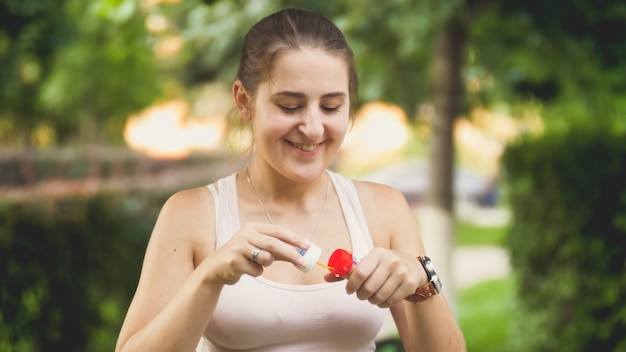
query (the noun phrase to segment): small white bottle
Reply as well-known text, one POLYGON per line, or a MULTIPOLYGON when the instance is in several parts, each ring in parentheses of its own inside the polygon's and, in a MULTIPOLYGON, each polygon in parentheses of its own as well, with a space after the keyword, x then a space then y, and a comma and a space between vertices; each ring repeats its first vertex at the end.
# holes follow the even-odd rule
POLYGON ((302 255, 304 259, 303 262, 305 267, 296 267, 301 271, 305 273, 309 272, 316 264, 321 256, 322 252, 321 248, 311 243, 308 249, 297 248, 298 252, 302 255))

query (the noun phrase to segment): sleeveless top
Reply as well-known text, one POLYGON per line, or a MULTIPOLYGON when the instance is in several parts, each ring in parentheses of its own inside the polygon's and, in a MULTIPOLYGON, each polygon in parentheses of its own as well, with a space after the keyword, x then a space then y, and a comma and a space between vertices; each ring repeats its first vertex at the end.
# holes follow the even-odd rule
MULTIPOLYGON (((374 351, 376 336, 382 325, 387 311, 345 292, 345 281, 307 285, 297 285, 274 282, 264 278, 243 275, 236 284, 224 286, 213 315, 196 351, 374 351)), ((354 184, 349 180, 331 171, 327 171, 336 190, 351 238, 353 253, 356 258, 363 257, 374 248, 354 184)), ((236 173, 217 181, 218 189, 213 184, 208 186, 214 198, 216 215, 216 249, 226 243, 240 228, 240 224, 236 188, 236 173)))

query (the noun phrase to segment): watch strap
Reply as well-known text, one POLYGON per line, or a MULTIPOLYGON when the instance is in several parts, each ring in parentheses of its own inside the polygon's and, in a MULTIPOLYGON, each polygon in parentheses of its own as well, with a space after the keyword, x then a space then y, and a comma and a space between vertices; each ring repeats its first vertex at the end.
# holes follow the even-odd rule
POLYGON ((421 286, 416 289, 415 293, 405 298, 405 300, 415 303, 418 302, 422 302, 435 295, 439 293, 439 292, 435 283, 430 275, 425 262, 428 258, 424 256, 418 256, 417 258, 420 262, 426 271, 428 278, 428 282, 421 286))
POLYGON ((430 281, 418 288, 417 288, 414 294, 407 297, 405 299, 413 303, 418 302, 422 302, 438 293, 433 282, 430 281))

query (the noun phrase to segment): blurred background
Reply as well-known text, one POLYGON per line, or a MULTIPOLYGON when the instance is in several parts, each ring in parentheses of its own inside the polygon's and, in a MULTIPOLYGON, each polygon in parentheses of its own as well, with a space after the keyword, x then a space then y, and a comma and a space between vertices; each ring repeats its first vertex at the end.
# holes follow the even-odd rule
MULTIPOLYGON (((387 183, 403 191, 419 222, 427 248, 441 272, 445 292, 464 333, 469 351, 626 351, 626 128, 626 3, 620 0, 579 1, 499 0, 350 1, 222 0, 0 0, 0 351, 113 351, 117 335, 136 285, 147 241, 161 205, 174 191, 207 184, 240 168, 246 161, 246 134, 226 134, 226 117, 232 107, 230 89, 235 76, 242 39, 249 27, 262 17, 284 7, 307 8, 328 16, 344 31, 355 53, 360 79, 360 98, 356 122, 332 168, 350 177, 387 183)), ((386 325, 380 336, 379 350, 399 351, 395 329, 386 325)))

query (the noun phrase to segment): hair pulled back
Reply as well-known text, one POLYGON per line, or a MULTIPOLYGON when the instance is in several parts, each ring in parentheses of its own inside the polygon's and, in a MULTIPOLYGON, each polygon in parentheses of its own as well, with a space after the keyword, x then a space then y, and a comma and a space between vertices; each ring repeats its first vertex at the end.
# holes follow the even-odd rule
POLYGON ((255 97, 259 84, 270 79, 270 73, 273 63, 281 53, 303 49, 322 49, 331 55, 335 55, 344 59, 348 70, 349 82, 350 114, 353 113, 358 94, 358 78, 353 53, 343 34, 335 24, 327 18, 314 12, 301 9, 283 9, 262 19, 253 26, 245 36, 237 77, 242 83, 248 93, 255 97))

